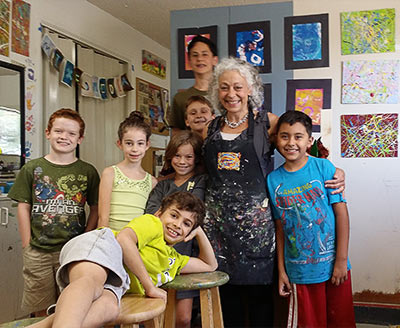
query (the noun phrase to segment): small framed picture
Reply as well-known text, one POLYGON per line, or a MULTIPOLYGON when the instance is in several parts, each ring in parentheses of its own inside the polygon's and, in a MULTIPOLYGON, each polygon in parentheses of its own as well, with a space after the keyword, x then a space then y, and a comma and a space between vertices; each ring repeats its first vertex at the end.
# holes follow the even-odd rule
POLYGON ((228 25, 228 47, 229 55, 243 60, 258 68, 260 73, 271 73, 271 48, 270 25, 270 21, 259 21, 261 22, 256 22, 236 24, 232 24, 228 25))
POLYGON ((209 39, 217 46, 217 25, 213 26, 204 27, 196 28, 188 28, 178 29, 178 70, 179 78, 194 78, 194 76, 191 68, 189 62, 188 45, 196 35, 200 35, 209 39))
POLYGON ((329 53, 328 14, 321 14, 319 15, 297 16, 289 17, 285 17, 284 21, 285 49, 285 69, 297 69, 323 67, 329 67, 329 53))
POLYGON ((287 94, 286 111, 295 110, 303 112, 309 116, 312 120, 313 127, 312 132, 320 132, 321 118, 321 110, 331 108, 331 91, 332 79, 313 79, 305 80, 298 79, 300 80, 287 80, 287 94))

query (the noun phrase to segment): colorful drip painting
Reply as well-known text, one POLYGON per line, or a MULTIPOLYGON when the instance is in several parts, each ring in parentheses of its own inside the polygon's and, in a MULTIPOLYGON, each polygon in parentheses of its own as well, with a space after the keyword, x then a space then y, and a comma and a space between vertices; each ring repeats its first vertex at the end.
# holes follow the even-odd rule
POLYGON ((379 114, 357 115, 341 115, 341 156, 348 158, 383 157, 398 157, 398 114, 379 114))
POLYGON ((261 28, 256 30, 242 31, 236 33, 236 57, 248 62, 254 66, 264 66, 264 32, 261 28))
POLYGON ((295 105, 295 110, 303 112, 309 116, 312 120, 313 125, 320 126, 321 122, 321 110, 323 107, 323 89, 296 89, 295 98, 296 96, 295 105))
POLYGON ((30 24, 30 4, 25 2, 21 0, 14 0, 12 3, 12 41, 11 43, 13 52, 17 53, 22 55, 29 56, 29 46, 30 24))
POLYGON ((347 104, 397 104, 399 99, 399 60, 382 60, 380 61, 347 61, 343 62, 342 83, 342 103, 347 104))
POLYGON ((144 50, 142 50, 142 69, 147 72, 155 75, 163 79, 167 78, 166 77, 166 60, 163 59, 155 55, 148 51, 144 50))
POLYGON ((293 40, 293 61, 318 60, 322 60, 322 50, 321 23, 317 22, 315 23, 299 24, 295 24, 292 26, 293 40))
POLYGON ((395 9, 380 9, 378 10, 351 12, 347 12, 341 13, 341 29, 342 37, 341 41, 342 53, 344 55, 355 54, 372 53, 395 52, 395 9))
POLYGON ((4 0, 0 0, 0 55, 9 56, 9 36, 10 26, 9 22, 10 14, 10 4, 8 1, 4 0))

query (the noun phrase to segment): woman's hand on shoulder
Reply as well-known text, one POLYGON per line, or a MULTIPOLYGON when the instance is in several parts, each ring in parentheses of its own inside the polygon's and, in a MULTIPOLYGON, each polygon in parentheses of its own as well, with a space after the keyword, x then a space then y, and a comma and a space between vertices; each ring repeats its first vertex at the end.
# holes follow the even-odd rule
POLYGON ((277 124, 279 117, 276 115, 270 112, 268 112, 268 118, 270 123, 270 127, 268 130, 268 132, 270 139, 271 142, 275 142, 277 131, 277 124))

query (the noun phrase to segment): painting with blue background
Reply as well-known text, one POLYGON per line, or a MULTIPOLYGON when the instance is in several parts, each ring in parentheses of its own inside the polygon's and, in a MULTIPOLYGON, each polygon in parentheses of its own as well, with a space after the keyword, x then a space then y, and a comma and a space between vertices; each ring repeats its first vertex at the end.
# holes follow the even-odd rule
POLYGON ((292 26, 293 36, 293 61, 320 60, 322 59, 322 50, 321 27, 321 23, 310 23, 306 24, 295 24, 292 26))
POLYGON ((236 57, 246 61, 255 66, 264 66, 264 31, 260 29, 256 30, 236 32, 236 57))

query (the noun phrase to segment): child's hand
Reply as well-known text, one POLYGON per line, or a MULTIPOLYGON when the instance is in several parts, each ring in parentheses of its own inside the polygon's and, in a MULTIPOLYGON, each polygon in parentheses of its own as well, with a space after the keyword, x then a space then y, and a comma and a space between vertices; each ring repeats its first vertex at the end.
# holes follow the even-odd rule
POLYGON ((287 297, 291 294, 292 291, 290 281, 289 283, 289 279, 286 273, 281 273, 283 274, 279 274, 279 281, 278 285, 279 291, 280 296, 287 297))
POLYGON ((184 242, 187 242, 191 240, 196 237, 199 233, 203 232, 204 233, 200 226, 198 226, 198 227, 194 229, 189 233, 184 240, 184 242))
POLYGON ((347 280, 347 260, 336 260, 335 263, 331 281, 334 285, 338 286, 343 283, 347 280))
POLYGON ((151 290, 146 290, 146 294, 148 297, 155 298, 160 298, 164 300, 164 302, 167 302, 167 292, 164 290, 154 286, 153 284, 153 288, 149 289, 151 290))

